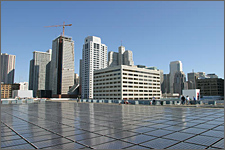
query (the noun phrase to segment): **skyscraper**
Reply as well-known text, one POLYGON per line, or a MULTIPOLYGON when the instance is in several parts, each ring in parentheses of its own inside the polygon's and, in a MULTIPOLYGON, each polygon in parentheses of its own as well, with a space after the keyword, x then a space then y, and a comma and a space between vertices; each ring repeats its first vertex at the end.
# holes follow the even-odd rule
POLYGON ((170 74, 163 74, 163 78, 162 89, 161 89, 163 94, 166 93, 170 93, 170 81, 169 83, 170 79, 170 74))
POLYGON ((76 73, 74 73, 74 84, 79 84, 79 75, 76 73))
POLYGON ((117 53, 118 52, 113 52, 111 50, 108 54, 108 66, 111 67, 119 65, 123 65, 134 66, 133 58, 133 54, 132 51, 128 50, 127 49, 126 51, 124 46, 120 46, 118 49, 119 52, 117 53))
POLYGON ((58 36, 52 43, 52 54, 51 67, 51 71, 50 75, 51 80, 50 87, 51 85, 52 94, 55 95, 68 94, 69 88, 73 86, 74 84, 74 41, 72 41, 72 38, 63 36, 58 36))
POLYGON ((49 84, 50 76, 50 69, 51 57, 52 51, 50 48, 48 51, 44 52, 34 51, 33 54, 33 58, 30 62, 30 66, 29 81, 29 90, 33 90, 33 96, 36 97, 36 94, 37 90, 50 90, 49 84))
POLYGON ((4 84, 13 84, 14 82, 15 66, 15 60, 16 56, 14 55, 10 55, 6 53, 2 54, 1 52, 1 82, 4 82, 4 84))
POLYGON ((87 38, 86 36, 83 46, 82 54, 82 58, 81 65, 82 63, 81 78, 81 84, 82 90, 81 97, 84 98, 88 98, 92 99, 93 97, 93 71, 95 70, 102 69, 107 67, 107 47, 106 45, 101 43, 101 39, 98 37, 92 36, 88 36, 87 38))
POLYGON ((173 86, 174 84, 173 85, 174 81, 174 77, 176 72, 181 72, 182 70, 182 65, 181 61, 172 61, 174 62, 170 62, 170 93, 174 93, 174 89, 173 86))
POLYGON ((188 89, 196 89, 196 80, 198 79, 199 75, 198 73, 192 72, 187 74, 188 78, 188 89))
POLYGON ((175 93, 179 93, 180 96, 182 94, 182 90, 185 89, 187 83, 186 82, 186 77, 183 71, 178 71, 180 72, 176 72, 174 76, 173 91, 175 93))

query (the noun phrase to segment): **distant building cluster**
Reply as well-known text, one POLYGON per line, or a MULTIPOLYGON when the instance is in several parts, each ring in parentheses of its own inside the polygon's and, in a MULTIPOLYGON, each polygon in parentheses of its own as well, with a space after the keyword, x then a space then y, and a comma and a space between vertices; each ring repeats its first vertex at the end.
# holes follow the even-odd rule
POLYGON ((207 74, 206 76, 205 72, 192 72, 187 74, 188 78, 186 82, 186 77, 183 71, 182 70, 182 65, 181 61, 174 61, 170 63, 170 73, 168 74, 164 74, 163 77, 164 77, 162 85, 162 91, 163 97, 170 96, 174 95, 172 94, 177 94, 182 95, 182 90, 193 89, 200 89, 200 93, 202 97, 205 96, 224 96, 224 79, 218 78, 219 77, 215 74, 207 74))
POLYGON ((154 66, 148 67, 144 65, 134 65, 132 50, 126 50, 124 46, 120 45, 117 52, 111 51, 107 53, 108 47, 101 42, 101 38, 94 36, 85 37, 82 52, 82 58, 80 61, 79 75, 74 72, 74 42, 71 37, 60 36, 52 41, 52 49, 48 49, 46 52, 34 51, 33 53, 33 57, 30 61, 29 78, 29 84, 26 82, 14 83, 15 65, 15 55, 3 54, 1 52, 1 98, 22 97, 43 97, 48 98, 55 97, 59 98, 68 97, 77 97, 85 99, 113 99, 136 100, 140 100, 159 99, 163 97, 177 97, 182 95, 183 90, 192 89, 200 89, 201 96, 224 96, 224 79, 219 78, 216 74, 211 73, 206 75, 205 72, 194 72, 187 73, 187 78, 183 71, 182 62, 180 61, 173 61, 169 63, 170 71, 168 74, 164 74, 163 71, 154 66))

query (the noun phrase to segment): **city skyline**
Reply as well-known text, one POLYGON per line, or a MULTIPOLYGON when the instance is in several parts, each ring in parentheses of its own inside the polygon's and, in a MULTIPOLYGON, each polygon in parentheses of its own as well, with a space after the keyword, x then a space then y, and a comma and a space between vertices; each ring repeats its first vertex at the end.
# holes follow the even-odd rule
POLYGON ((15 82, 29 81, 29 62, 32 58, 32 51, 44 51, 52 48, 52 41, 62 32, 62 28, 44 28, 44 26, 58 24, 62 24, 64 20, 67 24, 71 23, 74 25, 65 28, 65 35, 69 35, 73 38, 75 47, 75 73, 79 73, 79 62, 82 57, 82 51, 83 39, 88 36, 96 36, 101 38, 103 43, 108 46, 108 51, 116 52, 121 43, 128 49, 132 49, 135 65, 155 66, 159 69, 163 70, 164 74, 169 72, 169 62, 180 60, 183 65, 183 71, 186 75, 194 70, 196 72, 206 72, 206 74, 213 73, 217 74, 220 78, 224 78, 224 60, 223 56, 224 52, 224 13, 224 2, 2 2, 2 53, 7 53, 16 56, 15 82), (60 7, 66 11, 59 17, 57 11, 60 7), (24 37, 31 37, 25 41, 24 37), (92 14, 89 21, 90 12, 92 14), (25 13, 29 10, 29 14, 25 13), (55 8, 51 7, 53 4, 55 8), (43 17, 47 13, 48 15, 43 17))

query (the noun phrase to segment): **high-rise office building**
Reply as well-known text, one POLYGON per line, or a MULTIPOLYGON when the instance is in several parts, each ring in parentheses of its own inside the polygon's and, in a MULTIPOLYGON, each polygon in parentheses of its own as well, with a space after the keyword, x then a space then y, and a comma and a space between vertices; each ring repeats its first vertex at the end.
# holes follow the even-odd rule
POLYGON ((14 82, 15 66, 15 60, 16 56, 14 55, 10 55, 6 53, 2 54, 1 52, 1 82, 3 82, 5 84, 13 84, 14 82))
POLYGON ((174 76, 173 91, 175 93, 179 93, 180 96, 182 94, 182 90, 183 90, 188 87, 185 85, 187 84, 186 81, 186 76, 183 71, 179 71, 181 72, 176 72, 174 76))
POLYGON ((76 73, 74 73, 74 84, 79 84, 79 75, 76 73))
POLYGON ((174 86, 173 82, 174 84, 174 77, 176 72, 181 72, 182 70, 182 65, 181 61, 172 61, 174 62, 170 62, 170 93, 174 94, 172 93, 174 93, 174 89, 173 84, 174 86))
POLYGON ((166 93, 170 93, 170 81, 169 83, 170 79, 170 74, 163 74, 163 80, 162 87, 161 91, 162 89, 162 94, 166 93))
POLYGON ((51 71, 50 75, 51 77, 51 81, 50 85, 51 85, 52 94, 55 95, 68 94, 69 89, 74 85, 74 41, 72 41, 72 38, 63 36, 58 36, 52 43, 52 52, 51 67, 51 71))
POLYGON ((37 90, 50 90, 49 84, 50 76, 50 69, 51 57, 52 51, 50 48, 49 50, 45 52, 35 51, 33 53, 33 58, 30 62, 30 66, 29 81, 29 90, 33 90, 33 96, 36 97, 36 94, 37 90))
POLYGON ((200 92, 201 96, 223 96, 224 98, 224 79, 220 78, 199 78, 201 79, 197 79, 197 89, 200 89, 200 92))
POLYGON ((81 76, 82 74, 81 81, 81 86, 82 90, 81 97, 84 98, 88 98, 92 99, 93 97, 93 81, 94 83, 93 76, 93 71, 96 70, 102 69, 107 67, 107 47, 106 45, 101 43, 101 39, 98 37, 93 36, 90 36, 86 37, 83 45, 82 56, 82 65, 81 76))
POLYGON ((118 49, 119 52, 117 53, 118 52, 113 52, 111 50, 108 54, 108 66, 111 67, 119 65, 123 65, 134 66, 133 58, 133 54, 132 51, 128 50, 127 49, 126 51, 124 46, 120 46, 118 49))
POLYGON ((81 92, 82 88, 82 83, 81 85, 82 79, 82 59, 80 59, 80 63, 79 72, 79 95, 81 95, 82 91, 81 92))
POLYGON ((198 73, 192 72, 187 74, 188 78, 188 89, 196 89, 196 80, 198 79, 199 75, 198 73))

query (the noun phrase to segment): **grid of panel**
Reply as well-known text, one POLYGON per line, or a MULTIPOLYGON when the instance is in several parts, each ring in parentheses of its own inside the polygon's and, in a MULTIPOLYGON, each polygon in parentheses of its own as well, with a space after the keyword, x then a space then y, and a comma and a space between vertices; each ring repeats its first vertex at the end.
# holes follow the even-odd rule
POLYGON ((97 148, 98 149, 121 149, 123 148, 132 149, 136 148, 141 149, 153 148, 178 149, 186 147, 191 149, 200 148, 224 148, 224 109, 199 108, 165 107, 156 106, 152 107, 146 106, 122 105, 108 104, 78 103, 52 102, 47 102, 43 103, 36 103, 16 105, 1 105, 1 148, 5 149, 16 148, 25 148, 32 149, 35 145, 37 148, 70 149, 97 148))

